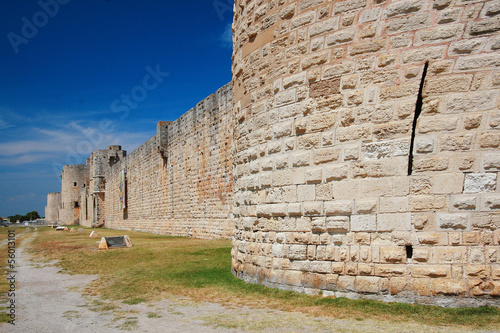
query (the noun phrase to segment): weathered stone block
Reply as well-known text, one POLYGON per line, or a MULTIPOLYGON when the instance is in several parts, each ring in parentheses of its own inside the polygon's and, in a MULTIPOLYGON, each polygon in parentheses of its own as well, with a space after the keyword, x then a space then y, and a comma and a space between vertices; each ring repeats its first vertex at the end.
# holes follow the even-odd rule
POLYGON ((467 229, 468 225, 468 214, 460 213, 449 214, 445 213, 437 213, 436 216, 438 227, 442 229, 467 229))
POLYGON ((383 263, 402 263, 406 262, 406 254, 405 247, 401 246, 381 246, 380 249, 380 253, 381 259, 383 263))
POLYGON ((412 223, 411 222, 411 213, 400 213, 398 214, 378 214, 377 219, 377 231, 407 231, 411 230, 412 223))
POLYGON ((376 216, 370 215, 353 215, 351 218, 351 231, 376 231, 376 226, 377 222, 376 220, 376 216))
POLYGON ((497 173, 484 173, 480 174, 470 173, 471 174, 466 174, 465 178, 464 187, 464 193, 492 192, 496 190, 497 177, 497 173))

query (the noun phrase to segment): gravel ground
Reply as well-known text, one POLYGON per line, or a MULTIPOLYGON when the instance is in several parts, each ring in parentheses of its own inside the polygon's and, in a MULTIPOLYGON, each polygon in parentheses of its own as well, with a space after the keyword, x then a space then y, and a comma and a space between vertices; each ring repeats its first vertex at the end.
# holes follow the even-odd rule
MULTIPOLYGON (((7 323, 0 325, 0 332, 35 332, 40 333, 77 332, 121 332, 125 331, 144 332, 427 332, 468 332, 447 328, 440 328, 411 323, 390 324, 371 320, 358 319, 344 320, 308 316, 304 314, 282 312, 269 309, 228 308, 215 303, 196 303, 183 299, 165 299, 156 303, 145 303, 130 305, 119 302, 102 301, 95 298, 82 296, 81 289, 98 276, 61 274, 55 263, 43 264, 35 263, 29 260, 29 255, 21 246, 16 253, 19 263, 16 275, 16 316, 15 325, 7 323)), ((29 238, 23 244, 30 242, 29 238)))

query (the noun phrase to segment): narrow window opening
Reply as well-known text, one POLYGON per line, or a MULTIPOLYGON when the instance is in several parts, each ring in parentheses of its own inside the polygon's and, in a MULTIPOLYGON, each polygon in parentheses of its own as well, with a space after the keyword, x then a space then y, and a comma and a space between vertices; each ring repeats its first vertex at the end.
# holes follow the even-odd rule
POLYGON ((76 187, 77 186, 77 182, 74 182, 74 186, 76 187))
POLYGON ((415 139, 417 122, 422 110, 423 102, 423 90, 429 62, 426 62, 424 66, 421 80, 417 99, 416 104, 414 118, 413 122, 411 139, 409 155, 408 168, 408 175, 412 175, 413 169, 413 152, 415 139))
POLYGON ((79 202, 75 201, 77 202, 74 202, 74 208, 79 208, 79 202))
POLYGON ((407 245, 406 248, 406 254, 408 259, 412 258, 413 254, 413 247, 411 245, 407 245))

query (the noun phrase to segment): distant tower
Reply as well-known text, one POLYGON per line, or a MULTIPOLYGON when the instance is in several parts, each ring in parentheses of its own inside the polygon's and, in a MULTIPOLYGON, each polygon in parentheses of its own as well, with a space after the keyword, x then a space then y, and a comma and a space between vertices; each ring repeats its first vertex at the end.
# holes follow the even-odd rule
POLYGON ((89 176, 89 168, 85 165, 81 164, 79 165, 68 165, 64 166, 61 176, 62 183, 61 198, 61 207, 59 217, 63 224, 80 224, 81 193, 81 189, 87 188, 89 176))
POLYGON ((61 205, 61 195, 60 191, 55 193, 48 193, 47 198, 47 205, 45 208, 45 220, 47 224, 56 224, 59 220, 59 212, 61 205))
POLYGON ((97 227, 102 226, 106 223, 104 219, 105 213, 105 196, 106 174, 107 172, 113 165, 126 156, 126 151, 123 151, 119 145, 110 145, 107 150, 97 150, 92 153, 88 162, 89 172, 89 185, 87 189, 82 190, 82 201, 84 205, 81 211, 81 224, 90 227, 97 227))

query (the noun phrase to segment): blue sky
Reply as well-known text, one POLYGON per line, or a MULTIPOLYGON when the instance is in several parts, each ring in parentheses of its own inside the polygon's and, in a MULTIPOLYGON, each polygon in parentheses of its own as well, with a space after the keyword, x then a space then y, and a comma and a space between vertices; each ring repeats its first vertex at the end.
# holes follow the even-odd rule
POLYGON ((155 134, 156 122, 175 120, 201 100, 231 80, 231 42, 232 0, 194 0, 190 1, 128 0, 43 0, 38 1, 1 1, 0 9, 0 216, 23 214, 36 209, 43 217, 47 193, 60 191, 60 170, 64 164, 84 163, 89 151, 104 148, 112 144, 121 144, 129 153, 155 134))

